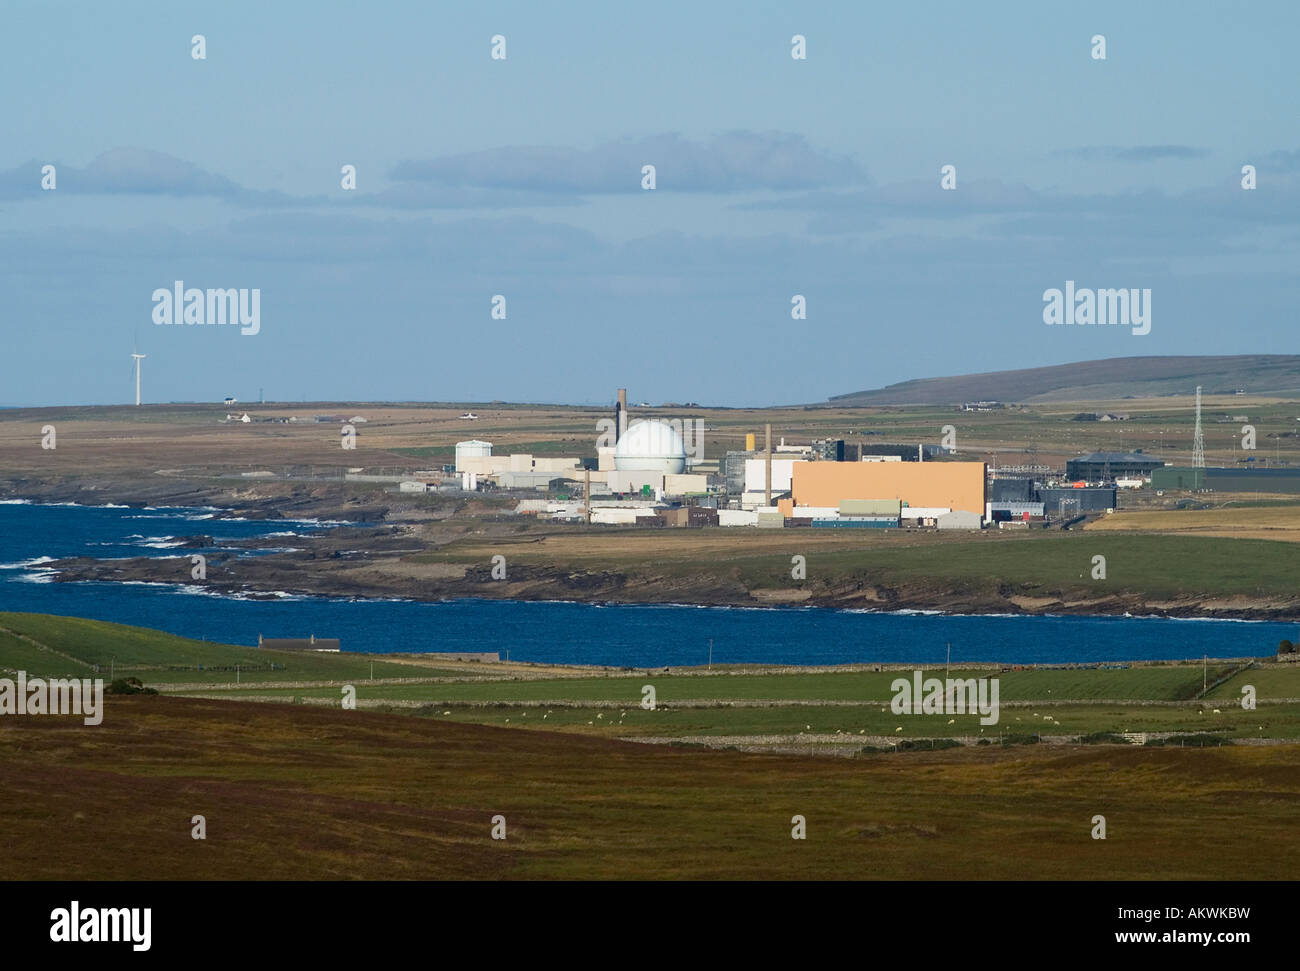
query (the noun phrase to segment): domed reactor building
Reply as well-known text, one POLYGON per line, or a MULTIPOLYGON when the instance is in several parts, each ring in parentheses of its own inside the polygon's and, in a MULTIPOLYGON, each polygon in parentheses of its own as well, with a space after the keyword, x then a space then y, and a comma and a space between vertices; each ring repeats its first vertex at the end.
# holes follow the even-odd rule
POLYGON ((614 450, 615 469, 620 472, 647 472, 668 475, 682 474, 686 468, 686 455, 684 442, 680 434, 668 422, 652 419, 633 421, 619 437, 614 450))

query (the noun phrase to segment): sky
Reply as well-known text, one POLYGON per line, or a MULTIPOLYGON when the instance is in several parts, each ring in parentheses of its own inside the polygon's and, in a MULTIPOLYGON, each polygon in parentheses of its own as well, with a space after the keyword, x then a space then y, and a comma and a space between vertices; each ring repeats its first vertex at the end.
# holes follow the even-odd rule
POLYGON ((802 403, 910 379, 1135 355, 1295 353, 1300 294, 1300 92, 1293 58, 1300 6, 1291 2, 1142 4, 940 3, 305 3, 70 3, 6 0, 0 58, 0 406, 131 403, 133 347, 143 354, 143 401, 298 400, 507 401, 606 404, 625 386, 632 400, 750 406, 802 403), (1044 324, 1044 293, 1074 287, 1150 289, 1150 329, 1044 324), (257 327, 155 323, 155 291, 183 287, 260 290, 257 327), (1242 188, 1244 165, 1254 166, 1256 189, 1242 188), (643 188, 643 165, 654 165, 655 188, 643 188))

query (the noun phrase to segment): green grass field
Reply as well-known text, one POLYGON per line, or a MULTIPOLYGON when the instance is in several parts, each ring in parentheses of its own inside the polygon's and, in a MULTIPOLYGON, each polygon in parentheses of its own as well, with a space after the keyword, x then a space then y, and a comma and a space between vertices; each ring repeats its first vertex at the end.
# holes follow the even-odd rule
MULTIPOLYGON (((1211 683, 1231 673, 1233 666, 1175 663, 1104 669, 952 670, 952 678, 998 677, 1001 716, 997 725, 983 726, 976 715, 899 717, 889 707, 894 679, 911 675, 906 671, 821 670, 804 672, 736 666, 710 671, 702 669, 564 676, 562 668, 459 662, 405 663, 376 655, 279 652, 186 639, 155 631, 83 619, 0 613, 0 669, 7 673, 23 669, 31 676, 83 677, 108 675, 135 676, 173 693, 259 701, 341 703, 343 685, 352 684, 362 708, 383 707, 425 717, 514 728, 535 728, 607 736, 699 736, 866 735, 904 738, 991 737, 1014 731, 1066 736, 1103 732, 1213 732, 1235 738, 1300 738, 1300 703, 1279 701, 1300 698, 1300 665, 1257 664, 1212 690, 1200 705, 1149 704, 1194 701, 1206 678, 1211 683), (1253 684, 1260 706, 1256 711, 1241 710, 1241 688, 1253 684), (642 688, 654 685, 657 710, 641 709, 642 688)), ((925 677, 943 677, 943 669, 926 669, 925 677)))
MULTIPOLYGON (((1005 590, 1020 596, 1083 600, 1130 594, 1153 600, 1181 597, 1294 598, 1295 547, 1292 543, 1263 539, 1033 530, 1018 534, 992 533, 956 536, 893 530, 866 531, 849 550, 800 545, 826 531, 792 529, 781 531, 781 552, 756 553, 748 549, 735 529, 704 528, 667 547, 656 537, 621 536, 596 530, 590 548, 570 564, 576 569, 676 578, 717 577, 736 579, 747 589, 834 589, 848 581, 878 586, 989 596, 1005 590), (792 581, 790 556, 796 553, 806 556, 808 580, 792 581), (1106 580, 1091 579, 1093 556, 1106 557, 1106 580)), ((507 550, 512 564, 552 566, 557 551, 533 539, 534 523, 521 523, 520 528, 529 535, 513 545, 494 537, 493 550, 507 550)), ((412 562, 474 564, 484 560, 482 539, 468 537, 447 543, 437 551, 408 556, 412 562)), ((1260 654, 1273 652, 1277 644, 1261 645, 1260 654)))
POLYGON ((976 873, 987 879, 1233 878, 1288 879, 1296 873, 1300 769, 1296 744, 1192 749, 997 743, 1003 735, 1079 736, 1100 732, 1172 732, 1232 739, 1300 739, 1300 705, 1272 701, 1300 694, 1300 666, 1260 665, 1235 674, 1203 704, 1158 704, 1200 692, 1201 667, 1179 663, 1117 670, 1021 670, 1002 673, 1000 723, 985 728, 971 715, 901 717, 861 698, 885 699, 896 673, 727 669, 560 677, 555 669, 503 664, 423 668, 379 659, 375 673, 425 679, 404 685, 368 682, 369 656, 285 653, 283 673, 258 665, 240 689, 216 689, 205 672, 164 670, 178 662, 220 665, 267 656, 253 648, 199 642, 112 624, 25 614, 0 614, 0 669, 87 676, 106 656, 187 692, 220 692, 221 700, 175 696, 107 698, 102 725, 86 728, 77 717, 0 717, 0 829, 7 839, 6 877, 35 879, 929 879, 976 873), (848 758, 710 750, 697 743, 712 737, 721 749, 813 734, 848 758), (897 752, 879 736, 897 739, 979 738, 991 744, 897 752), (338 699, 343 683, 354 683, 361 708, 286 703, 298 698, 338 699), (1231 704, 1245 683, 1255 684, 1261 703, 1255 712, 1231 704), (651 712, 637 705, 642 684, 655 684, 659 706, 651 712), (1089 838, 1095 813, 1108 817, 1107 841, 1089 838), (207 817, 207 841, 189 838, 193 814, 207 817), (805 816, 809 839, 790 840, 791 818, 805 816), (491 819, 507 819, 508 839, 491 840, 491 819), (288 677, 320 683, 317 687, 285 687, 288 677), (391 713, 368 705, 416 704, 391 713), (653 736, 686 744, 636 744, 653 736))
POLYGON ((372 661, 376 678, 399 677, 434 677, 460 673, 431 666, 413 666, 384 660, 381 656, 274 651, 188 639, 153 630, 86 619, 24 613, 0 612, 0 668, 42 676, 85 677, 95 673, 106 676, 111 669, 118 676, 136 676, 147 682, 224 683, 236 680, 235 665, 250 669, 239 673, 240 680, 277 681, 328 680, 369 678, 372 661), (193 670, 166 670, 170 668, 189 668, 193 670))
POLYGON ((374 712, 149 697, 111 698, 101 727, 55 718, 0 718, 0 828, 5 834, 8 879, 966 879, 1237 879, 1288 880, 1296 873, 1300 775, 1295 746, 1237 746, 1207 749, 985 747, 833 759, 652 746, 549 732, 510 731, 374 712), (1099 812, 1107 818, 1107 840, 1091 839, 1092 817, 1099 812), (193 814, 206 817, 207 840, 190 839, 193 814), (492 817, 506 818, 507 840, 491 840, 492 817), (806 819, 807 839, 790 839, 795 814, 806 819))
MULTIPOLYGON (((554 679, 516 680, 374 687, 367 690, 367 697, 435 701, 476 702, 597 701, 637 705, 644 685, 653 684, 660 704, 692 700, 771 700, 886 701, 894 695, 890 685, 899 677, 911 678, 908 672, 792 673, 713 675, 697 671, 693 673, 554 679)), ((1132 700, 1187 700, 1200 691, 1203 679, 1200 665, 1172 665, 1115 670, 1019 670, 999 674, 1000 701, 1117 699, 1132 700)), ((951 678, 976 678, 998 673, 990 670, 970 671, 953 669, 951 678)), ((1208 670, 1212 681, 1231 668, 1215 665, 1208 670)), ((926 670, 926 676, 944 677, 942 668, 926 670)), ((308 695, 314 692, 282 689, 278 693, 308 695)), ((324 689, 316 693, 323 697, 329 693, 324 689)))

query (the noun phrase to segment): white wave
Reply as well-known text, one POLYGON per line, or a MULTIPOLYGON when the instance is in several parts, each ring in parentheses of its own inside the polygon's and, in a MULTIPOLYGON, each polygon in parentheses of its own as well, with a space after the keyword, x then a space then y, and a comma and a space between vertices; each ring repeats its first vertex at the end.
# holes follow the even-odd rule
POLYGON ((48 556, 42 556, 37 558, 11 563, 6 563, 0 564, 0 569, 26 569, 50 562, 53 562, 56 558, 48 556))
POLYGON ((1242 618, 1208 617, 1173 617, 1141 616, 1133 619, 1146 620, 1162 620, 1180 622, 1198 622, 1205 623, 1210 622, 1233 623, 1272 623, 1276 624, 1280 623, 1286 626, 1295 626, 1288 622, 1264 620, 1254 620, 1242 618))
POLYGON ((0 505, 29 505, 33 504, 31 500, 18 498, 20 499, 0 499, 0 505))
POLYGON ((167 549, 179 547, 185 544, 181 541, 167 541, 172 538, 158 538, 157 542, 143 542, 135 544, 149 548, 158 549, 167 549))
POLYGON ((190 584, 174 584, 174 593, 185 595, 204 596, 227 600, 249 602, 264 601, 268 598, 274 598, 279 602, 289 602, 322 599, 280 591, 229 591, 215 590, 206 586, 190 584))
POLYGON ((117 504, 109 503, 104 505, 100 508, 115 509, 123 509, 132 508, 127 505, 123 505, 117 504))
POLYGON ((54 581, 58 571, 48 570, 50 571, 35 571, 22 574, 16 578, 19 582, 40 583, 49 583, 54 581))

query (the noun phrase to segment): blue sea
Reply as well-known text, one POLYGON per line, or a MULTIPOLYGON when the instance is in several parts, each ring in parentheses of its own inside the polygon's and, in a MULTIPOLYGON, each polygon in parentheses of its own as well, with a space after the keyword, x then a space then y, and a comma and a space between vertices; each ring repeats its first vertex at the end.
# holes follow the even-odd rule
POLYGON ((943 663, 950 643, 953 661, 1029 663, 1178 659, 1272 654, 1281 638, 1297 638, 1295 623, 1106 617, 957 616, 915 612, 885 613, 817 608, 713 608, 682 605, 640 606, 575 604, 565 602, 360 600, 282 595, 270 601, 214 594, 189 581, 189 554, 218 551, 230 540, 272 536, 278 548, 293 549, 297 538, 335 525, 308 520, 250 521, 223 519, 213 509, 92 507, 0 501, 0 610, 62 614, 150 627, 189 637, 252 645, 259 635, 339 637, 346 652, 495 651, 514 660, 623 666, 663 666, 707 663, 711 639, 713 663, 831 664, 872 662, 943 663), (45 562, 68 556, 131 557, 175 556, 177 583, 54 582, 45 562), (213 546, 197 550, 179 547, 179 536, 213 536, 213 546))

